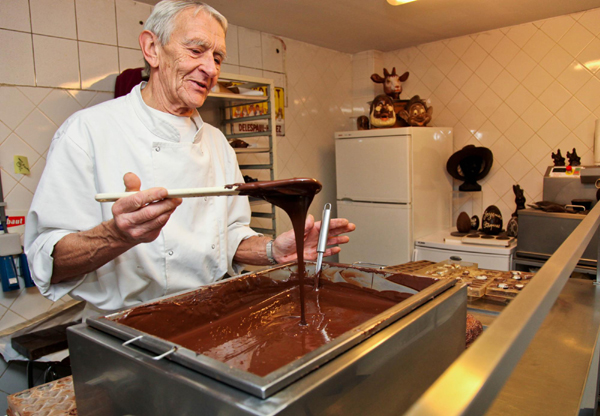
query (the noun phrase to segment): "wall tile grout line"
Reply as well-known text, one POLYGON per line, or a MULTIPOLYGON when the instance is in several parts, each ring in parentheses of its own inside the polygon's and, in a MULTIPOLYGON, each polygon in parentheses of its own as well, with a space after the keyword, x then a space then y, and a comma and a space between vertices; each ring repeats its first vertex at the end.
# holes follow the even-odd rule
POLYGON ((31 0, 28 0, 29 22, 31 33, 31 43, 32 51, 33 69, 34 81, 34 85, 37 86, 37 77, 35 59, 35 51, 33 37, 33 25, 32 21, 31 4, 31 0))
MULTIPOLYGON (((117 47, 119 47, 118 28, 118 22, 117 11, 116 0, 112 0, 113 7, 115 16, 115 25, 116 39, 117 47)), ((121 65, 121 55, 117 49, 117 51, 118 75, 122 72, 121 65)))
POLYGON ((36 36, 58 39, 87 43, 99 45, 106 46, 121 48, 131 50, 142 51, 139 49, 126 46, 120 46, 117 44, 106 43, 100 42, 95 41, 83 40, 76 38, 67 37, 61 36, 38 33, 31 31, 26 31, 13 29, 1 28, 0 29, 1 30, 18 33, 35 35, 36 36))
POLYGON ((109 93, 113 91, 106 90, 88 89, 80 88, 64 87, 42 86, 35 86, 23 84, 0 83, 0 87, 15 87, 38 88, 43 88, 56 90, 71 91, 71 90, 76 91, 81 91, 101 93, 109 93))
POLYGON ((77 11, 76 0, 71 0, 73 1, 75 16, 75 26, 77 41, 76 39, 77 45, 77 53, 78 57, 77 61, 78 65, 79 89, 82 89, 83 83, 82 75, 81 70, 81 54, 79 36, 78 30, 77 11))

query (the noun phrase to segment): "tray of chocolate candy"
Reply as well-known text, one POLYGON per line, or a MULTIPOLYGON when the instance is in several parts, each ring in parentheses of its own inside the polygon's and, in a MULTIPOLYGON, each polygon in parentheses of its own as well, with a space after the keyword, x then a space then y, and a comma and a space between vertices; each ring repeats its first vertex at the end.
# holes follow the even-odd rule
POLYGON ((486 295, 488 288, 494 284, 495 279, 486 272, 488 271, 476 269, 478 270, 470 270, 468 275, 461 277, 460 280, 468 286, 468 296, 472 298, 480 298, 486 295))
POLYGON ((476 263, 448 260, 432 264, 414 272, 413 274, 420 276, 436 278, 460 278, 468 275, 470 271, 478 270, 478 264, 476 263))
POLYGON ((403 264, 391 266, 387 266, 382 269, 387 272, 401 273, 405 273, 410 274, 429 266, 435 264, 435 262, 427 260, 421 260, 417 261, 408 262, 403 264))
POLYGON ((498 275, 494 277, 493 283, 486 288, 486 297, 497 298, 504 300, 510 300, 517 296, 527 285, 531 280, 534 274, 530 273, 517 271, 511 271, 501 272, 495 271, 498 275))
POLYGON ((457 279, 468 286, 467 293, 471 299, 486 297, 496 300, 510 300, 517 296, 532 278, 534 274, 520 271, 502 271, 483 269, 479 269, 477 263, 459 262, 448 260, 438 263, 432 264, 412 273, 416 276, 420 276, 445 279, 457 279))
POLYGON ((414 274, 418 276, 447 279, 457 279, 467 285, 467 295, 472 298, 479 298, 485 296, 487 287, 493 283, 493 278, 487 270, 479 270, 477 263, 463 262, 459 262, 447 260, 439 263, 432 264, 420 270, 415 271, 414 274))

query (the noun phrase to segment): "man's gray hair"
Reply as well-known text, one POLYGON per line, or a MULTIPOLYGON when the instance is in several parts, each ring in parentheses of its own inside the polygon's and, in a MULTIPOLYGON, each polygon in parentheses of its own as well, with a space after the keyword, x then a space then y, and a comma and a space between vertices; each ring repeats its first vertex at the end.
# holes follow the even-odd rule
MULTIPOLYGON (((216 20, 227 34, 228 23, 226 18, 214 8, 198 0, 163 0, 154 6, 152 13, 145 22, 144 29, 154 33, 158 38, 160 43, 164 45, 168 43, 174 28, 174 21, 178 14, 189 8, 195 8, 194 16, 201 12, 206 13, 216 20)), ((145 70, 149 75, 150 71, 149 64, 145 61, 145 70)))

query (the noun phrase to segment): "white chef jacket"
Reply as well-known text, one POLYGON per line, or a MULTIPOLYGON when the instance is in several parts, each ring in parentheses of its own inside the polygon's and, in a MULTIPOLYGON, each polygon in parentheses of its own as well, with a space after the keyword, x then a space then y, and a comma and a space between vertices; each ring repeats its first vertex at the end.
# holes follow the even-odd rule
POLYGON ((111 211, 112 203, 100 203, 94 200, 95 193, 118 192, 124 190, 123 175, 131 171, 140 177, 143 189, 160 186, 168 189, 209 187, 244 182, 234 151, 219 130, 203 122, 196 110, 192 117, 199 129, 193 142, 179 142, 179 132, 172 125, 151 115, 150 109, 143 101, 139 84, 130 94, 75 113, 59 129, 52 140, 45 169, 38 186, 26 221, 25 248, 32 276, 43 295, 54 301, 68 293, 76 299, 84 300, 102 312, 110 312, 172 293, 208 284, 220 279, 227 272, 233 276, 241 271, 241 265, 233 264, 233 257, 241 240, 257 234, 249 228, 250 209, 247 197, 235 196, 229 197, 186 198, 173 214, 155 241, 139 244, 98 269, 77 279, 50 285, 53 264, 52 254, 55 244, 67 234, 90 229, 113 217, 111 211))

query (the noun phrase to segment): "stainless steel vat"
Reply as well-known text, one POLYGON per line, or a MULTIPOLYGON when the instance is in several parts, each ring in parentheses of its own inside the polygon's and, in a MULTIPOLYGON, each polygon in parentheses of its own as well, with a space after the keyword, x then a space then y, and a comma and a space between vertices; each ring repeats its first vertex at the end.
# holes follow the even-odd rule
MULTIPOLYGON (((431 285, 362 325, 301 358, 264 377, 247 373, 152 336, 103 318, 91 320, 69 331, 69 343, 78 409, 81 415, 118 415, 212 414, 243 415, 332 414, 356 415, 364 414, 374 406, 385 406, 378 414, 395 414, 406 409, 465 348, 466 288, 456 286, 453 281, 437 281, 431 279, 431 285), (155 354, 166 353, 174 348, 175 352, 160 360, 153 359, 155 354), (140 335, 144 336, 126 346, 122 340, 132 340, 140 335)), ((340 274, 335 271, 353 269, 354 282, 378 290, 411 290, 384 280, 392 273, 343 265, 324 264, 333 280, 340 274)), ((273 279, 288 279, 294 268, 288 265, 265 271, 273 279)), ((171 301, 182 295, 175 295, 161 301, 171 301)), ((315 263, 308 263, 309 275, 315 263)))

